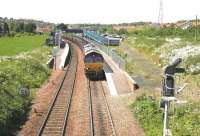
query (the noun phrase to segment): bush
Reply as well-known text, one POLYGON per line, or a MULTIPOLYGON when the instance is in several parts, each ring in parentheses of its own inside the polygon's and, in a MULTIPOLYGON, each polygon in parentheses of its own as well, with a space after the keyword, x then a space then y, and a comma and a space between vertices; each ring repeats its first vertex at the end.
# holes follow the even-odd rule
MULTIPOLYGON (((32 96, 31 95, 27 97, 21 97, 19 94, 19 89, 24 86, 28 87, 31 91, 35 88, 39 88, 42 83, 47 79, 50 74, 50 71, 44 63, 43 64, 44 60, 40 60, 43 58, 42 55, 36 55, 40 57, 33 57, 28 56, 27 58, 17 59, 11 59, 0 63, 0 117, 0 135, 12 135, 12 132, 19 128, 21 122, 23 122, 26 117, 29 110, 32 98, 32 96), (37 59, 37 58, 41 58, 41 59, 37 59)), ((38 52, 28 53, 33 56, 39 52, 37 51, 38 52)), ((48 51, 44 52, 43 52, 43 56, 45 53, 48 51)))
POLYGON ((10 134, 11 130, 12 130, 17 128, 16 124, 21 124, 18 122, 21 122, 26 116, 26 114, 29 108, 31 97, 22 97, 18 95, 19 90, 21 86, 21 82, 20 78, 21 78, 17 72, 10 69, 1 69, 0 76, 0 83, 1 81, 0 90, 0 114, 0 135, 12 135, 10 134))
POLYGON ((131 105, 131 107, 133 110, 135 114, 135 115, 138 119, 144 130, 146 135, 149 136, 161 136, 162 134, 162 125, 163 127, 162 119, 163 115, 162 111, 159 107, 158 102, 150 97, 145 96, 147 95, 143 95, 139 97, 138 97, 135 102, 131 105))
POLYGON ((172 130, 173 136, 198 136, 199 133, 200 135, 200 108, 199 103, 187 103, 189 104, 178 106, 176 109, 175 113, 172 117, 170 121, 170 128, 172 128, 172 130))
POLYGON ((149 51, 152 51, 157 48, 161 46, 165 43, 165 39, 160 37, 151 38, 149 37, 142 36, 138 36, 135 41, 135 45, 134 46, 138 48, 145 49, 149 51))
POLYGON ((10 37, 15 37, 16 32, 12 31, 7 35, 10 37))
MULTIPOLYGON (((170 123, 170 129, 172 132, 173 136, 198 136, 199 133, 200 135, 200 109, 199 102, 192 102, 194 103, 190 103, 183 105, 176 105, 175 109, 175 113, 174 110, 170 109, 169 116, 170 114, 170 120, 169 125, 170 123)), ((163 117, 163 113, 159 106, 159 102, 145 95, 141 95, 143 96, 138 97, 135 102, 130 106, 133 110, 140 123, 144 129, 146 135, 149 136, 158 136, 162 135, 163 117)))
MULTIPOLYGON (((184 30, 180 28, 159 28, 151 27, 147 26, 147 27, 142 28, 144 29, 139 29, 132 32, 131 34, 142 36, 155 37, 160 36, 164 37, 169 36, 175 37, 174 36, 178 37, 176 36, 183 37, 190 37, 190 38, 194 37, 195 33, 195 29, 197 28, 189 28, 185 30, 184 30)), ((198 33, 200 33, 200 29, 196 29, 198 30, 198 33)))

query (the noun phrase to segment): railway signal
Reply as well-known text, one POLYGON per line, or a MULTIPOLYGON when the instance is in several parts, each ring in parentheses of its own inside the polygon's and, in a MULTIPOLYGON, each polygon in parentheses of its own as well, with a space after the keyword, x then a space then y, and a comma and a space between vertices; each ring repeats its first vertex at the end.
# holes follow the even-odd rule
POLYGON ((171 65, 168 65, 165 69, 164 73, 165 75, 163 81, 163 96, 168 97, 174 97, 175 95, 174 75, 177 73, 181 73, 185 72, 185 69, 183 68, 177 68, 177 66, 181 63, 182 59, 178 58, 178 59, 174 61, 171 65))
POLYGON ((164 71, 164 77, 162 83, 162 89, 163 87, 162 94, 161 102, 160 104, 161 108, 164 108, 164 123, 163 132, 163 136, 171 136, 170 130, 168 128, 168 111, 170 104, 171 101, 173 101, 177 100, 175 96, 175 94, 180 93, 178 92, 182 91, 185 86, 178 90, 175 90, 175 86, 174 75, 177 73, 181 73, 185 72, 185 68, 177 68, 177 66, 181 63, 182 59, 180 58, 178 58, 171 64, 166 67, 164 71))

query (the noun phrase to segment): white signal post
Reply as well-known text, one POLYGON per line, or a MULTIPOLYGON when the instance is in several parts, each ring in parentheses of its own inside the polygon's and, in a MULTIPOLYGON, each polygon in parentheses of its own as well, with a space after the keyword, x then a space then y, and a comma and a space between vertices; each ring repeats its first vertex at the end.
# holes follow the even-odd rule
MULTIPOLYGON (((170 104, 170 102, 173 102, 178 101, 176 97, 162 97, 161 99, 165 102, 164 109, 164 113, 163 128, 163 136, 172 136, 171 132, 168 125, 169 123, 168 116, 168 112, 170 104)), ((187 85, 189 83, 186 83, 182 86, 184 87, 182 87, 178 90, 176 90, 176 94, 180 93, 187 85)))
POLYGON ((164 123, 163 132, 163 136, 167 136, 168 134, 168 130, 167 132, 168 128, 167 130, 168 120, 168 102, 165 102, 165 106, 164 115, 164 123))
POLYGON ((161 107, 164 108, 164 112, 163 129, 163 136, 172 136, 172 135, 169 129, 169 125, 168 112, 170 104, 170 102, 178 101, 176 100, 178 99, 174 96, 179 93, 185 88, 187 84, 186 84, 182 87, 176 89, 174 83, 174 75, 177 73, 181 73, 185 72, 185 68, 177 68, 177 66, 181 63, 182 59, 181 58, 177 58, 175 61, 166 67, 164 73, 165 75, 163 81, 163 93, 161 99, 161 107))
POLYGON ((162 97, 162 100, 165 101, 164 114, 164 116, 163 127, 164 125, 163 130, 163 136, 172 136, 172 135, 168 127, 169 122, 168 117, 168 113, 169 105, 171 101, 176 101, 177 100, 176 97, 162 97))

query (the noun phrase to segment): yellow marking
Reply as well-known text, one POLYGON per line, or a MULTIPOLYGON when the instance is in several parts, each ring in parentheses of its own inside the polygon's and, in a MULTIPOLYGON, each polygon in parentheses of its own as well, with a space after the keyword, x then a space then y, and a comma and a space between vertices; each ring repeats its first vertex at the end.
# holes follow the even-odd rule
POLYGON ((85 63, 85 69, 87 70, 91 70, 98 71, 103 69, 103 64, 101 63, 85 63))

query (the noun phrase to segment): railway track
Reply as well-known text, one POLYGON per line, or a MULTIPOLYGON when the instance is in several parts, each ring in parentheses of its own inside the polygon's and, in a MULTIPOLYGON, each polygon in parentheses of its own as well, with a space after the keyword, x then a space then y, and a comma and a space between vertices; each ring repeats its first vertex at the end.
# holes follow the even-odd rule
POLYGON ((103 86, 101 81, 89 81, 88 79, 88 91, 90 107, 89 106, 90 114, 90 120, 91 136, 100 135, 108 136, 113 135, 111 136, 116 136, 116 132, 114 126, 114 125, 111 114, 108 104, 105 94, 103 86))
POLYGON ((76 81, 76 75, 78 62, 78 58, 77 53, 73 47, 74 46, 71 46, 70 51, 71 53, 70 57, 69 64, 66 70, 65 75, 56 93, 50 106, 47 114, 39 130, 37 135, 39 136, 43 135, 41 136, 61 136, 65 135, 65 132, 67 123, 68 115, 73 94, 74 86, 74 85, 76 81))

